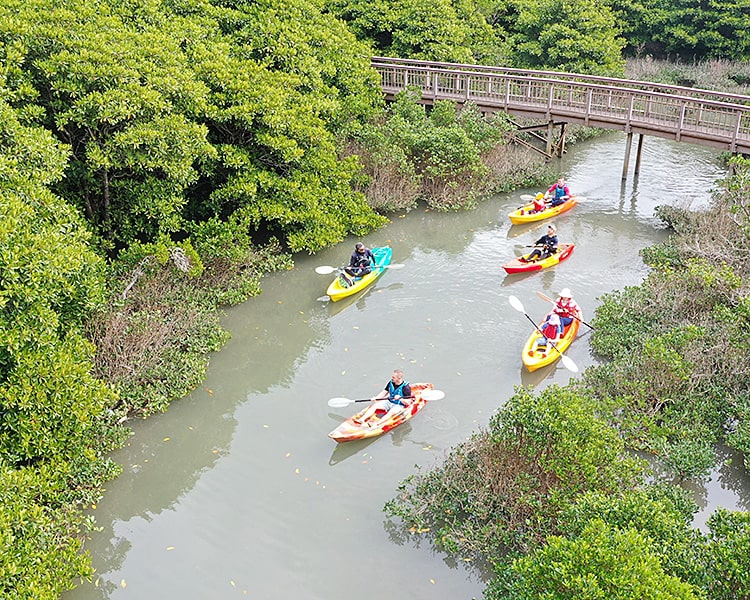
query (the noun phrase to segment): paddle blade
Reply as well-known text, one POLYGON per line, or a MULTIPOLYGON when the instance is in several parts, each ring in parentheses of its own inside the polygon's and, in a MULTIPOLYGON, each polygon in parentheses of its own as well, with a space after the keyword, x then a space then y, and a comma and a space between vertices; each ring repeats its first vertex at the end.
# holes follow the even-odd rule
POLYGON ((525 314, 525 311, 523 305, 519 299, 515 296, 514 295, 510 295, 508 299, 512 307, 516 310, 525 314))
POLYGON ((424 390, 421 395, 425 400, 430 401, 434 401, 443 399, 445 397, 445 393, 440 390, 424 390))
POLYGON ((520 194, 520 199, 526 202, 530 202, 534 200, 535 196, 527 194, 522 194, 521 196, 520 194))
POLYGON ((565 355, 561 355, 561 359, 563 364, 566 368, 572 372, 576 373, 578 372, 578 368, 574 361, 565 355))
POLYGON ((322 275, 330 274, 338 270, 334 267, 330 266, 319 266, 315 268, 315 272, 319 274, 324 274, 322 275))
POLYGON ((338 397, 332 398, 328 401, 328 406, 332 407, 337 408, 345 407, 354 402, 354 400, 342 397, 338 397))
POLYGON ((536 294, 541 300, 555 304, 555 301, 551 298, 547 296, 543 293, 539 291, 535 291, 536 294))
POLYGON ((405 264, 400 263, 396 263, 394 264, 385 265, 384 269, 385 268, 397 270, 401 269, 405 267, 405 264))

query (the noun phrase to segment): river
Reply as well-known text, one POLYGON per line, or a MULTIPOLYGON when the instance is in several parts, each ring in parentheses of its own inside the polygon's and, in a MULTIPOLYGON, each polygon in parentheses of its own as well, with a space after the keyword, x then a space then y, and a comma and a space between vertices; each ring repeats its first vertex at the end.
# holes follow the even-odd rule
MULTIPOLYGON (((531 328, 527 319, 508 304, 508 295, 518 296, 531 318, 540 318, 548 308, 533 292, 551 295, 568 286, 590 321, 603 293, 639 283, 648 272, 637 252, 667 236, 654 215, 655 206, 666 203, 704 206, 723 171, 713 150, 647 137, 639 178, 621 182, 625 137, 613 133, 572 147, 558 165, 574 192, 587 198, 556 220, 560 242, 573 241, 577 246, 570 260, 538 274, 506 276, 500 266, 545 232, 545 225, 511 226, 507 215, 531 189, 501 195, 468 212, 442 214, 422 209, 393 216, 392 223, 363 239, 370 246, 390 244, 402 269, 387 271, 370 289, 351 299, 331 304, 323 296, 331 277, 315 274, 314 266, 345 263, 355 239, 313 256, 296 256, 294 269, 264 278, 262 295, 227 311, 224 323, 234 337, 212 360, 204 385, 160 415, 134 423, 130 444, 112 456, 125 469, 93 512, 101 529, 86 542, 96 569, 95 578, 63 596, 67 600, 139 598, 166 600, 241 598, 327 600, 399 598, 434 600, 482 598, 482 569, 459 557, 448 557, 423 538, 386 518, 381 509, 416 465, 429 466, 440 460, 445 451, 488 423, 489 416, 511 396, 516 385, 565 384, 574 374, 558 364, 530 374, 521 369, 520 350, 531 328), (356 409, 327 407, 329 397, 365 398, 379 391, 397 366, 410 382, 429 381, 446 393, 405 425, 375 440, 336 445, 326 434, 356 409)), ((707 481, 690 482, 701 509, 695 520, 699 527, 716 507, 750 509, 750 484, 738 460, 725 462, 707 481)), ((567 354, 582 369, 594 363, 585 326, 567 354)))

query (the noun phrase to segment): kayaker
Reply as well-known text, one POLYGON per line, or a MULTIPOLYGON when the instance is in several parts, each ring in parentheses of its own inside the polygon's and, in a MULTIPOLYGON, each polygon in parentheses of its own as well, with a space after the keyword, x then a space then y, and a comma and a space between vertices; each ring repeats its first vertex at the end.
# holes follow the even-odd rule
POLYGON ((535 243, 537 247, 526 257, 522 257, 518 260, 522 262, 533 262, 538 259, 546 258, 554 254, 557 250, 558 239, 556 233, 556 227, 554 224, 550 224, 547 230, 547 234, 538 239, 535 243))
POLYGON ((535 197, 533 201, 533 210, 530 212, 537 213, 541 212, 546 209, 546 205, 545 198, 544 194, 540 192, 535 197))
POLYGON ((349 266, 345 267, 341 275, 347 287, 352 285, 355 277, 361 277, 371 272, 374 261, 374 256, 371 250, 365 246, 362 242, 355 243, 355 249, 350 258, 349 266))
POLYGON ((571 323, 574 318, 581 319, 582 312, 580 308, 572 297, 571 292, 569 288, 564 288, 561 292, 553 310, 553 313, 557 314, 563 327, 567 327, 571 323))
POLYGON ((551 199, 550 205, 554 207, 560 205, 570 198, 570 191, 563 177, 560 177, 557 182, 550 187, 544 197, 551 199))
POLYGON ((563 327, 559 316, 555 312, 548 314, 544 323, 541 328, 542 336, 537 341, 537 345, 539 348, 548 346, 546 345, 551 342, 553 345, 557 343, 563 331, 563 327))
POLYGON ((366 422, 379 408, 387 412, 395 408, 400 409, 407 407, 413 402, 412 393, 409 383, 405 381, 401 370, 395 369, 392 373, 391 378, 382 391, 375 396, 371 398, 371 404, 356 422, 361 424, 366 422))

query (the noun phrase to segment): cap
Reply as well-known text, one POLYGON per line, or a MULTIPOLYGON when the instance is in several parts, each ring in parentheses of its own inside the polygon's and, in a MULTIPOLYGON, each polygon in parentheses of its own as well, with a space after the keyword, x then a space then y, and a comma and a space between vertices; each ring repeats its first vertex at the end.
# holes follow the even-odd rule
POLYGON ((571 292, 569 288, 565 288, 559 293, 560 297, 565 298, 572 298, 571 292))
POLYGON ((552 229, 553 232, 556 232, 556 226, 553 224, 551 224, 547 226, 549 227, 547 228, 552 229))

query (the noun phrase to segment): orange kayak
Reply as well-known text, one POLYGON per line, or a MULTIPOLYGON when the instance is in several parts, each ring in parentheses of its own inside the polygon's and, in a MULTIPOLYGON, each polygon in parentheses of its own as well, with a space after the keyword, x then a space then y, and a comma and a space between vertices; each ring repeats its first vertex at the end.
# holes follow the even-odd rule
POLYGON ((578 202, 576 196, 571 196, 568 200, 554 207, 550 206, 539 212, 533 212, 534 207, 533 202, 527 204, 512 212, 508 216, 513 224, 523 224, 542 220, 556 216, 573 208, 578 202))
POLYGON ((421 396, 424 391, 433 389, 433 383, 415 383, 410 386, 415 400, 402 411, 392 410, 385 414, 379 411, 362 424, 354 422, 366 411, 367 407, 343 422, 327 435, 338 443, 375 437, 387 432, 409 420, 426 406, 427 400, 421 396))

